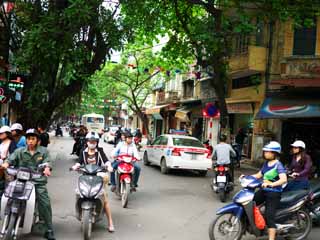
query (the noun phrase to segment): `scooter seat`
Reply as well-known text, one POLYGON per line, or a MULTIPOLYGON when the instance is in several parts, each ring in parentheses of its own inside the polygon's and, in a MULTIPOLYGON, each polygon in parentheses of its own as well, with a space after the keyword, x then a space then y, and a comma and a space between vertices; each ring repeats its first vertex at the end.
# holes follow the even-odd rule
POLYGON ((280 202, 282 206, 287 205, 293 204, 297 201, 309 194, 309 190, 298 190, 296 191, 290 191, 282 193, 281 201, 280 202))
POLYGON ((318 192, 320 191, 320 182, 318 181, 315 182, 315 181, 311 182, 310 183, 310 188, 313 193, 318 192))

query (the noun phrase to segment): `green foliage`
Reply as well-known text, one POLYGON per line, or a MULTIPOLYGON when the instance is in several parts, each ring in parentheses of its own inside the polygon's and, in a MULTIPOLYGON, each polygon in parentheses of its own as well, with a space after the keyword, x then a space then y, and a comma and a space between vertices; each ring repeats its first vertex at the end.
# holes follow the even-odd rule
POLYGON ((34 121, 48 121, 54 111, 60 109, 62 104, 70 104, 67 100, 76 97, 83 88, 87 85, 91 75, 101 68, 105 61, 109 57, 112 50, 121 50, 125 40, 130 38, 130 29, 125 24, 119 14, 118 5, 106 6, 103 0, 56 0, 34 1, 17 0, 14 17, 15 28, 14 37, 16 44, 14 50, 14 63, 22 71, 28 72, 31 76, 29 82, 25 84, 23 103, 26 108, 22 115, 27 111, 35 112, 34 121))

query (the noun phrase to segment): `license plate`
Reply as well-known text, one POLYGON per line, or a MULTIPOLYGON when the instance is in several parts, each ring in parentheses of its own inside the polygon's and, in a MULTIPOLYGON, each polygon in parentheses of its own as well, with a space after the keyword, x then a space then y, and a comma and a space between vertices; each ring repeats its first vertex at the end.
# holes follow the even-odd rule
POLYGON ((197 160, 197 154, 192 154, 191 159, 192 160, 197 160))
POLYGON ((226 181, 226 176, 217 176, 217 182, 221 182, 225 183, 226 181))

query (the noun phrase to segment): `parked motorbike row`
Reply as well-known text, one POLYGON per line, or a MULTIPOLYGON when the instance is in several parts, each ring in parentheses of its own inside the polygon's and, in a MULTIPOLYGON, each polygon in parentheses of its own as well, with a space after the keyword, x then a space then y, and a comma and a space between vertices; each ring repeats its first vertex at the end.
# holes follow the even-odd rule
MULTIPOLYGON (((257 207, 253 200, 256 189, 261 187, 262 182, 252 176, 247 176, 240 179, 240 183, 243 188, 233 198, 233 202, 223 207, 217 211, 218 217, 210 224, 209 231, 210 240, 218 240, 222 239, 239 240, 247 233, 252 234, 258 237, 268 235, 263 216, 265 211, 264 205, 257 207)), ((280 207, 277 211, 276 216, 276 224, 277 236, 286 239, 292 239, 299 240, 306 239, 312 228, 312 223, 316 224, 320 224, 320 183, 312 183, 310 189, 297 191, 285 192, 282 194, 280 207)))

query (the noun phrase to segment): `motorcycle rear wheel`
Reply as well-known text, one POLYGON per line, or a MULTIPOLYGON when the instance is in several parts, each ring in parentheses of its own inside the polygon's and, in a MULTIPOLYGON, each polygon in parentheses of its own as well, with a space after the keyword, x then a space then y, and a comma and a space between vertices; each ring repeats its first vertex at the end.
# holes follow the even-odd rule
POLYGON ((127 183, 123 182, 122 185, 122 190, 121 197, 122 207, 125 208, 127 207, 128 201, 130 190, 130 183, 127 183))
POLYGON ((226 191, 219 191, 219 197, 221 202, 225 202, 227 197, 226 191))
POLYGON ((92 219, 92 214, 91 210, 87 209, 82 209, 82 227, 83 239, 86 240, 90 240, 92 231, 92 224, 91 217, 92 219))
POLYGON ((233 226, 233 222, 236 220, 236 216, 230 213, 226 213, 226 214, 219 215, 217 218, 212 221, 209 227, 209 236, 210 240, 239 240, 242 238, 244 230, 243 228, 243 224, 239 219, 233 226), (217 232, 214 231, 216 230, 217 232))
POLYGON ((12 237, 14 237, 13 235, 13 231, 15 227, 17 216, 16 214, 11 213, 11 214, 8 226, 7 227, 6 232, 2 239, 5 240, 10 240, 15 239, 12 237))
MULTIPOLYGON (((296 225, 300 227, 301 223, 301 221, 304 221, 304 225, 306 225, 301 228, 305 230, 299 234, 299 232, 297 236, 290 235, 283 238, 287 240, 300 240, 307 239, 308 236, 311 231, 312 227, 312 221, 310 216, 308 212, 302 209, 300 209, 297 213, 292 215, 292 217, 297 217, 295 226, 296 225)), ((289 220, 293 220, 292 218, 289 220)))

